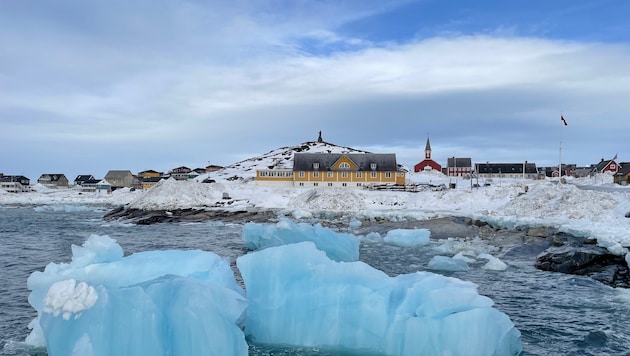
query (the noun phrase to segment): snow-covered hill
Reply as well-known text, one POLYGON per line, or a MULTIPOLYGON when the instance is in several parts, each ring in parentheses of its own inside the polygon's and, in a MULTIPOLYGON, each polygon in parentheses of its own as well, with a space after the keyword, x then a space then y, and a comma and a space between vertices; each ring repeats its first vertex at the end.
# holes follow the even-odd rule
POLYGON ((209 178, 218 181, 222 180, 248 182, 254 180, 257 169, 292 169, 293 165, 293 157, 296 152, 323 153, 369 153, 369 152, 348 147, 337 145, 323 141, 321 142, 311 141, 296 145, 278 148, 261 155, 238 162, 225 167, 221 170, 198 176, 195 180, 200 181, 209 178))

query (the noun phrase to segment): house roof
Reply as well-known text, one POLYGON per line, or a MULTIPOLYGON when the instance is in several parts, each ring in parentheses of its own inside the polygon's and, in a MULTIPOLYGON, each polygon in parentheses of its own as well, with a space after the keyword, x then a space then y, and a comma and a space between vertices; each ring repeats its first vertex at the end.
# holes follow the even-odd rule
POLYGON ((30 181, 30 179, 22 175, 6 175, 4 176, 0 176, 0 182, 17 182, 30 181))
POLYGON ((79 181, 83 182, 87 181, 92 180, 94 179, 93 175, 78 175, 75 179, 74 181, 76 182, 79 181))
POLYGON ((599 163, 595 165, 595 169, 597 172, 601 172, 602 171, 612 162, 614 162, 614 160, 606 160, 602 159, 599 163))
POLYGON ((447 159, 447 167, 472 167, 472 163, 471 158, 452 158, 452 157, 447 159))
POLYGON ((121 179, 125 178, 130 175, 133 176, 132 172, 129 170, 109 170, 105 177, 108 179, 121 179))
MULTIPOLYGON (((523 169, 524 163, 476 163, 476 169, 477 173, 482 174, 523 174, 523 169)), ((538 172, 535 163, 527 163, 525 169, 525 173, 530 174, 537 174, 538 172)))
POLYGON ((355 170, 364 171, 371 171, 371 164, 376 163, 376 171, 397 171, 398 168, 395 154, 359 153, 295 153, 294 158, 293 171, 312 171, 314 162, 319 164, 319 171, 326 171, 331 170, 332 165, 343 157, 346 157, 356 164, 358 168, 355 170))
POLYGON ((616 175, 620 175, 624 176, 630 173, 630 162, 619 162, 618 165, 619 165, 619 169, 616 175))
POLYGON ((62 177, 65 178, 65 175, 63 174, 42 174, 39 179, 43 179, 46 175, 47 176, 49 177, 51 182, 55 182, 61 179, 62 177))

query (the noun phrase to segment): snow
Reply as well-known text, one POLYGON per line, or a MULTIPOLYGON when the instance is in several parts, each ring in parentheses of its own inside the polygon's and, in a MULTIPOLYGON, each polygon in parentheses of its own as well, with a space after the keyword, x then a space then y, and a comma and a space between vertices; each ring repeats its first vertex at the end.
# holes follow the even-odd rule
POLYGON ((470 270, 470 268, 465 260, 459 258, 443 256, 435 256, 428 262, 428 269, 434 270, 456 272, 466 271, 470 270))
POLYGON ((478 294, 474 284, 426 272, 421 272, 390 277, 362 262, 336 262, 331 260, 311 242, 302 242, 258 251, 238 258, 237 265, 245 282, 249 301, 245 333, 259 343, 297 345, 310 347, 384 352, 389 355, 443 354, 448 355, 514 355, 521 351, 520 333, 506 315, 493 308, 492 300, 478 294))

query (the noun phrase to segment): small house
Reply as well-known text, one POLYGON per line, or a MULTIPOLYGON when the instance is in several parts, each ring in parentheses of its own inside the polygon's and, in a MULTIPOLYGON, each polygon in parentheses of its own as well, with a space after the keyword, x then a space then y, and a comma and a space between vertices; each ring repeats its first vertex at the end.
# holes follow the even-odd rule
POLYGON ((3 176, 5 175, 0 175, 0 188, 8 192, 16 193, 28 191, 30 190, 30 181, 27 177, 20 175, 19 176, 13 175, 3 176))
POLYGON ((67 189, 69 185, 69 181, 64 174, 42 174, 38 180, 38 183, 48 188, 53 189, 67 189))
POLYGON ((449 176, 471 177, 473 169, 472 167, 471 158, 459 158, 453 157, 447 159, 447 165, 445 175, 449 176))
POLYGON ((80 186, 86 181, 90 181, 95 180, 94 176, 92 175, 79 175, 75 178, 74 183, 75 185, 80 186))
POLYGON ((614 174, 613 180, 614 178, 614 183, 622 185, 629 185, 630 183, 630 162, 620 162, 618 166, 619 166, 618 172, 614 174))
POLYGON ((608 172, 613 174, 613 175, 617 173, 619 169, 619 166, 616 161, 615 162, 616 156, 615 159, 609 160, 605 160, 602 158, 600 162, 597 164, 593 165, 593 169, 594 173, 606 173, 608 172))
POLYGON ((104 179, 109 184, 111 185, 111 189, 113 190, 125 187, 133 187, 136 179, 130 170, 109 170, 104 179))

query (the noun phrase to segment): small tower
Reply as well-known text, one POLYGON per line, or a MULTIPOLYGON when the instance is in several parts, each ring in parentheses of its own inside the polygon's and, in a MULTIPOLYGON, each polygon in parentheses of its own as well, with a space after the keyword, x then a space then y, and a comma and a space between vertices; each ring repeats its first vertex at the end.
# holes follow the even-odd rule
POLYGON ((317 142, 322 143, 323 141, 322 137, 322 133, 320 129, 319 134, 317 141, 317 142))
POLYGON ((431 149, 429 137, 427 135, 427 139, 425 149, 425 159, 430 160, 431 158, 431 149))

